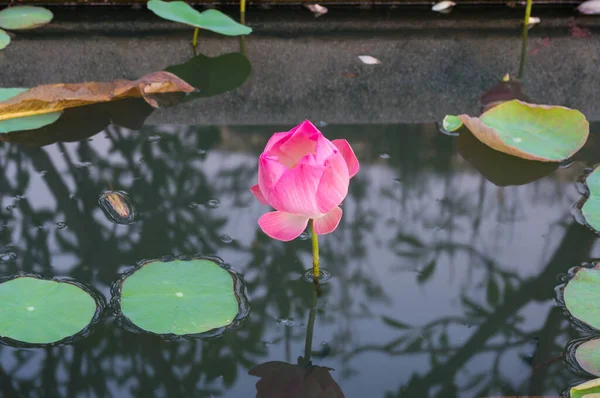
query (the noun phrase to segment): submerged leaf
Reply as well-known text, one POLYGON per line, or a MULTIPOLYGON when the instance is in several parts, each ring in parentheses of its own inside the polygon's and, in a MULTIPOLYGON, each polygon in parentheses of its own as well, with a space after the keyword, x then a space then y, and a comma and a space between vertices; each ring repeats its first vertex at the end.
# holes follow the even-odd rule
POLYGON ((76 84, 60 84, 44 85, 30 89, 7 100, 0 102, 0 120, 50 113, 73 107, 134 97, 143 97, 151 106, 158 107, 156 95, 163 93, 191 92, 195 89, 180 78, 168 72, 156 72, 145 76, 135 81, 119 80, 108 83, 93 82, 76 84))
POLYGON ((122 191, 109 191, 102 194, 98 200, 98 202, 105 214, 112 222, 119 224, 130 224, 134 222, 137 213, 132 201, 127 193, 122 191))
POLYGON ((10 36, 4 31, 5 30, 0 29, 0 50, 4 49, 5 48, 10 44, 11 40, 10 36))
MULTIPOLYGON (((53 123, 59 119, 62 113, 63 112, 55 112, 38 115, 17 118, 5 120, 0 120, 0 134, 2 134, 19 131, 34 130, 53 123)), ((0 102, 16 96, 28 90, 27 89, 21 88, 0 88, 0 102)))
POLYGON ((600 398, 600 379, 595 379, 586 382, 574 387, 570 391, 570 398, 600 398))
POLYGON ((169 20, 212 31, 221 34, 231 36, 247 35, 251 33, 252 29, 244 25, 238 23, 218 10, 210 9, 201 13, 182 1, 176 1, 166 2, 159 0, 150 0, 147 5, 148 9, 160 17, 169 20))
POLYGON ((597 265, 592 268, 581 267, 577 269, 575 275, 566 285, 563 293, 565 306, 572 316, 592 327, 596 329, 600 329, 600 308, 597 303, 600 302, 600 265, 597 265))
POLYGON ((42 7, 32 6, 16 6, 12 7, 6 8, 0 12, 0 28, 11 30, 22 30, 38 28, 50 22, 53 18, 52 12, 42 7))
POLYGON ((41 279, 33 277, 19 277, 0 284, 0 336, 9 338, 21 342, 32 344, 48 344, 62 340, 79 332, 90 324, 98 309, 98 305, 92 296, 81 288, 72 283, 41 279))
POLYGON ((526 159, 547 162, 559 162, 573 156, 585 143, 589 134, 589 124, 584 115, 579 111, 560 106, 538 105, 522 102, 518 100, 511 100, 498 105, 485 112, 479 117, 471 117, 464 114, 458 116, 475 137, 485 144, 498 151, 526 159))

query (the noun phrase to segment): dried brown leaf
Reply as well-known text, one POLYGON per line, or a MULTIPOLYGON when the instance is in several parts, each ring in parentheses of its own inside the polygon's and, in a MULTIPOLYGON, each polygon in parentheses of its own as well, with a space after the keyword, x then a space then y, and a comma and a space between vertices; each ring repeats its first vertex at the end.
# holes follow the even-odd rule
POLYGON ((173 74, 162 71, 149 74, 135 81, 123 80, 118 80, 111 82, 93 82, 74 84, 55 84, 38 86, 0 103, 0 120, 4 120, 54 112, 74 107, 135 97, 141 97, 153 107, 158 107, 158 103, 154 97, 157 94, 183 92, 191 92, 195 89, 184 81, 173 74))

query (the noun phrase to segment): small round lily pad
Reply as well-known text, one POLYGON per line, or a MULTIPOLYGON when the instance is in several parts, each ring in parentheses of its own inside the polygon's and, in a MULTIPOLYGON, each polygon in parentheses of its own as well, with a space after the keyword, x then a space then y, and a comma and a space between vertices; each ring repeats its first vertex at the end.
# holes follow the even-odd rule
POLYGON ((101 309, 97 300, 81 287, 72 282, 57 280, 48 280, 30 276, 19 276, 0 284, 0 336, 19 342, 30 344, 49 344, 59 342, 80 332, 90 325, 101 309))
POLYGON ((600 376, 600 338, 594 338, 579 342, 573 346, 572 351, 567 349, 568 355, 572 356, 572 360, 582 369, 589 374, 596 376, 600 376))
POLYGON ((43 7, 31 6, 13 6, 15 7, 4 8, 0 13, 0 28, 11 30, 18 30, 33 29, 47 24, 53 19, 53 15, 51 11, 43 7))
POLYGON ((0 50, 4 49, 6 47, 10 44, 11 40, 10 36, 4 31, 5 30, 0 29, 0 50))
POLYGON ((240 276, 217 259, 204 257, 196 257, 190 258, 178 257, 173 259, 145 261, 121 278, 113 287, 113 297, 117 298, 116 302, 123 317, 134 326, 144 331, 160 335, 197 336, 217 330, 223 330, 237 323, 239 319, 247 314, 247 305, 240 276))
POLYGON ((581 214, 588 226, 598 232, 600 231, 600 167, 595 168, 585 179, 585 184, 589 193, 589 197, 585 198, 581 207, 581 214))
POLYGON ((597 330, 600 329, 600 307, 598 304, 600 301, 600 264, 595 263, 590 266, 575 267, 570 272, 571 278, 559 291, 559 303, 563 304, 571 315, 577 321, 582 323, 584 327, 591 327, 597 330))

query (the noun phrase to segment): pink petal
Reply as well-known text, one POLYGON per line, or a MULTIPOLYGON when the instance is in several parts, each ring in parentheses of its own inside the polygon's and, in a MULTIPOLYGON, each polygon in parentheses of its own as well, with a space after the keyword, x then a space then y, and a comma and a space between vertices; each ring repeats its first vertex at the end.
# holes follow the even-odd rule
POLYGON ((250 188, 251 191, 258 200, 262 203, 266 205, 268 205, 268 204, 262 193, 258 184, 256 184, 250 188))
POLYGON ((277 132, 279 133, 274 133, 267 143, 264 152, 268 152, 274 148, 275 146, 279 147, 284 142, 286 138, 289 138, 292 134, 292 132, 277 132))
POLYGON ((268 201, 275 209, 309 218, 314 218, 324 214, 319 209, 317 201, 317 190, 322 176, 326 168, 323 166, 303 164, 298 164, 295 168, 287 170, 279 180, 274 189, 267 197, 268 201))
POLYGON ((317 140, 316 151, 315 149, 316 159, 317 164, 324 164, 327 159, 339 151, 333 143, 327 139, 322 135, 320 135, 317 140))
POLYGON ((292 136, 288 139, 279 147, 279 151, 286 155, 292 162, 291 164, 283 163, 292 168, 301 159, 306 155, 310 153, 315 153, 318 137, 323 135, 310 121, 305 121, 295 128, 292 136))
POLYGON ((313 220, 313 224, 314 230, 317 235, 329 234, 335 230, 339 224, 343 213, 342 208, 337 207, 331 211, 323 216, 319 218, 313 220))
POLYGON ((265 234, 274 239, 285 241, 289 241, 294 239, 300 235, 305 229, 309 218, 279 211, 265 213, 257 222, 265 234))
POLYGON ((347 165, 340 151, 327 160, 325 164, 325 170, 318 186, 316 200, 319 209, 322 214, 327 213, 339 205, 347 195, 348 192, 349 178, 350 180, 347 165))
POLYGON ((281 177, 288 169, 277 160, 279 159, 269 156, 268 156, 263 153, 259 158, 258 179, 258 184, 265 200, 270 203, 273 190, 275 186, 281 177))
POLYGON ((357 174, 359 170, 359 162, 354 153, 354 152, 348 142, 344 139, 339 139, 331 141, 338 149, 342 154, 346 162, 348 169, 350 178, 357 174))

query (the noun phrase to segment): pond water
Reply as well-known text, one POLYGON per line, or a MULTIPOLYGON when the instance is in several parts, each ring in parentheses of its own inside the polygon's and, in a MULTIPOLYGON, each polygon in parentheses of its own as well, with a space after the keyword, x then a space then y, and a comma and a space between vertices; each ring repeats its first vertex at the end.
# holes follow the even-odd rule
MULTIPOLYGON (((310 390, 301 398, 426 397, 558 396, 572 385, 592 377, 576 370, 564 349, 585 335, 557 304, 555 291, 569 269, 600 256, 596 235, 582 223, 574 205, 583 197, 576 181, 598 161, 600 124, 592 123, 587 144, 572 160, 558 165, 525 161, 490 150, 466 131, 457 136, 441 132, 437 123, 391 124, 343 124, 312 120, 328 139, 347 138, 362 165, 342 206, 345 214, 336 232, 320 237, 321 264, 333 277, 318 290, 302 277, 313 261, 308 233, 286 243, 269 239, 256 222, 267 209, 248 190, 257 180, 257 159, 271 135, 301 123, 288 115, 317 106, 331 113, 331 119, 390 118, 405 101, 422 120, 433 113, 411 96, 386 106, 387 95, 368 97, 372 86, 359 80, 354 69, 332 63, 325 72, 342 79, 325 88, 309 87, 304 98, 291 101, 286 86, 272 99, 264 87, 275 90, 286 73, 264 56, 255 61, 266 68, 253 71, 247 58, 239 53, 212 60, 201 56, 172 72, 194 80, 196 101, 171 107, 179 120, 218 119, 215 108, 240 109, 256 121, 264 112, 277 120, 242 124, 240 113, 228 113, 236 122, 218 125, 164 124, 165 115, 145 120, 153 112, 142 100, 130 99, 66 111, 56 123, 37 130, 0 135, 0 277, 22 274, 72 278, 105 299, 107 305, 96 323, 82 335, 57 345, 33 347, 0 340, 0 395, 4 397, 242 397, 281 398, 296 385, 316 383, 329 392, 321 396, 310 390), (237 328, 223 330, 209 338, 169 339, 124 326, 114 315, 114 284, 126 277, 140 261, 198 254, 219 257, 242 276, 250 309, 237 328), (123 218, 109 207, 108 191, 117 193, 131 211, 123 218), (251 71, 263 78, 273 72, 269 85, 249 78, 251 71), (334 110, 332 97, 349 101, 334 110), (339 91, 350 80, 357 91, 339 91), (248 99, 252 83, 261 95, 248 99), (232 90, 240 96, 219 96, 232 90)), ((447 75, 432 83, 421 100, 456 77, 461 88, 444 93, 449 99, 474 86, 460 65, 446 68, 447 75)), ((523 96, 519 86, 486 97, 488 102, 523 96)), ((369 82, 378 82, 377 93, 386 93, 395 86, 369 72, 369 82)), ((305 43, 281 34, 280 50, 305 43)), ((480 105, 472 93, 459 99, 473 110, 480 105)), ((368 39, 359 49, 368 51, 388 44, 368 39)), ((387 75, 407 76, 394 63, 385 65, 387 75)), ((492 72, 475 80, 480 86, 491 87, 492 72)), ((521 45, 511 29, 512 48, 518 53, 521 45)), ((313 45, 305 47, 324 56, 328 49, 313 45)), ((388 40, 401 48, 400 31, 388 40)), ((555 93, 534 76, 533 85, 555 93)), ((568 91, 569 105, 583 99, 568 91)), ((289 75, 293 89, 307 88, 289 75)), ((177 53, 190 49, 182 38, 177 53)), ((556 41, 569 48, 562 32, 556 41)), ((537 51, 546 51, 540 34, 537 51)), ((33 45, 46 46, 45 41, 31 39, 33 45)), ((453 48, 470 48, 456 41, 453 48)), ((210 38, 214 50, 221 43, 210 38)))
POLYGON ((311 264, 311 245, 304 235, 289 244, 268 239, 257 226, 257 219, 266 209, 248 191, 257 178, 257 158, 271 134, 293 126, 197 126, 147 125, 136 131, 114 125, 91 137, 37 147, 8 142, 0 144, 2 198, 0 270, 4 276, 23 271, 48 276, 68 276, 94 287, 109 300, 111 283, 139 260, 194 253, 218 255, 244 276, 252 311, 239 328, 212 339, 166 341, 158 337, 123 330, 108 312, 89 336, 66 346, 26 349, 0 345, 1 387, 4 396, 233 397, 253 396, 258 378, 247 373, 255 366, 274 360, 295 364, 304 353, 311 308, 315 308, 312 335, 312 365, 327 367, 346 397, 530 395, 555 395, 580 378, 568 369, 561 355, 567 343, 581 335, 554 302, 554 288, 559 282, 558 275, 600 253, 594 234, 574 220, 570 209, 581 196, 574 185, 597 141, 593 135, 577 161, 565 167, 542 167, 536 175, 524 176, 529 170, 510 169, 520 160, 496 155, 469 136, 454 137, 441 134, 435 124, 415 125, 321 125, 327 138, 347 137, 361 162, 361 171, 352 182, 339 229, 321 239, 322 265, 334 275, 322 288, 315 306, 313 285, 302 280, 302 274, 311 264), (111 221, 98 204, 98 198, 109 189, 127 192, 137 211, 136 222, 121 225, 111 221))

